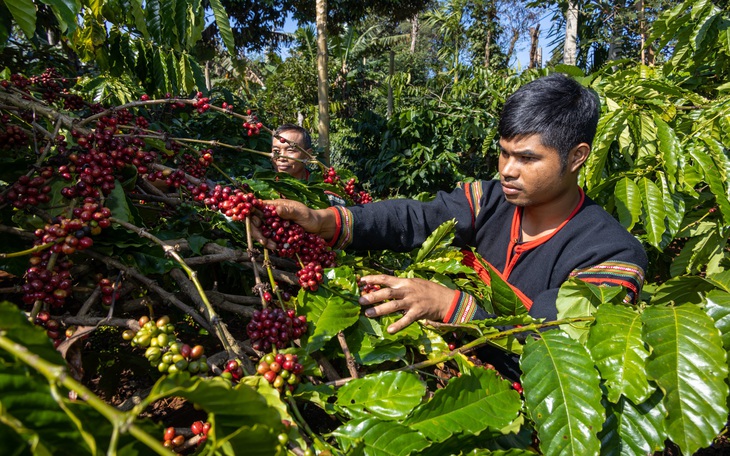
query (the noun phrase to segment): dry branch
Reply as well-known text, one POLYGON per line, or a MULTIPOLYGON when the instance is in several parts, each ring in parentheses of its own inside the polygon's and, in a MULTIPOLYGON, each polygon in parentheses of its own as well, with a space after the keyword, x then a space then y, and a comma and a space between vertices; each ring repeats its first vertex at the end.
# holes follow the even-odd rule
POLYGON ((173 294, 169 292, 157 284, 154 280, 150 279, 134 268, 126 265, 110 257, 98 253, 91 250, 85 250, 81 253, 104 263, 112 267, 123 271, 127 276, 132 277, 139 281, 145 288, 159 296, 163 302, 167 302, 171 304, 192 317, 194 321, 209 332, 214 332, 209 323, 191 307, 184 303, 173 294))

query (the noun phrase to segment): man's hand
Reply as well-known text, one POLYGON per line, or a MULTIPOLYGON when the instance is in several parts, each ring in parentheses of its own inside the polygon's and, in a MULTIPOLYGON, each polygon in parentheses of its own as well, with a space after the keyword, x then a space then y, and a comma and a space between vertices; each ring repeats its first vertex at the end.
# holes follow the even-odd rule
MULTIPOLYGON (((334 214, 327 209, 315 210, 308 207, 302 203, 297 201, 286 199, 280 199, 276 200, 267 200, 262 202, 266 205, 270 205, 275 206, 277 214, 283 219, 289 220, 300 225, 307 232, 316 234, 328 241, 335 235, 337 228, 334 214)), ((273 241, 264 237, 260 230, 262 219, 258 216, 252 217, 252 236, 254 240, 259 242, 268 249, 275 250, 277 246, 273 241)))
POLYGON ((399 278, 387 275, 371 275, 360 278, 360 284, 379 285, 384 288, 363 295, 359 299, 360 305, 367 306, 382 303, 366 310, 365 315, 369 317, 381 316, 395 312, 403 312, 404 316, 387 328, 388 333, 392 334, 399 331, 415 321, 422 319, 441 321, 445 317, 454 295, 454 290, 430 281, 418 278, 399 278))

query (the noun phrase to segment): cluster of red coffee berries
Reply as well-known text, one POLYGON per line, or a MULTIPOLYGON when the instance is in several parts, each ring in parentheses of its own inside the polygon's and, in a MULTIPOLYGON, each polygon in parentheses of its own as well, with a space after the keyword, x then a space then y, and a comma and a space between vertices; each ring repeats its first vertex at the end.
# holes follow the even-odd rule
POLYGON ((281 257, 293 258, 301 251, 308 239, 304 230, 300 225, 280 218, 277 213, 275 206, 268 205, 261 207, 263 216, 262 235, 276 242, 278 248, 277 252, 281 257))
POLYGON ((115 301, 119 298, 119 291, 115 289, 115 285, 113 281, 108 278, 102 278, 99 280, 98 285, 100 289, 102 297, 102 304, 107 307, 111 305, 115 301))
POLYGON ((362 190, 358 191, 356 190, 355 185, 356 181, 355 178, 351 178, 345 185, 344 189, 346 194, 351 197, 355 204, 364 204, 371 203, 373 200, 371 196, 368 192, 362 190))
POLYGON ((257 199, 253 193, 245 192, 240 189, 233 189, 224 186, 216 185, 210 195, 204 199, 204 204, 210 208, 219 211, 228 217, 235 221, 245 220, 246 217, 251 214, 254 208, 258 208, 262 206, 261 202, 257 199))
POLYGON ((26 271, 25 278, 25 282, 22 287, 23 293, 22 301, 29 306, 38 301, 56 308, 63 306, 67 297, 70 295, 72 286, 71 275, 69 270, 72 266, 72 262, 66 258, 57 259, 51 269, 47 269, 53 254, 47 250, 35 253, 31 257, 31 267, 26 271))
POLYGON ((110 218, 112 214, 110 209, 102 205, 92 198, 85 198, 82 206, 76 207, 72 210, 73 216, 78 218, 82 222, 88 222, 92 235, 100 234, 101 229, 108 228, 111 224, 110 218))
POLYGON ((373 284, 361 283, 360 282, 359 287, 361 295, 362 296, 381 289, 381 286, 377 284, 373 284))
POLYGON ((262 358, 257 366, 257 374, 261 375, 275 388, 281 393, 286 388, 293 392, 300 379, 301 374, 303 370, 303 365, 299 363, 297 355, 291 354, 275 354, 269 353, 262 358))
POLYGON ((280 349, 285 348, 291 340, 299 339, 307 330, 307 321, 304 315, 297 316, 294 310, 290 309, 286 311, 279 308, 274 308, 268 307, 262 310, 255 310, 250 321, 247 325, 246 329, 253 348, 257 350, 267 352, 273 347, 280 349))
POLYGON ((48 248, 31 254, 30 261, 31 266, 28 270, 25 277, 26 282, 23 286, 23 301, 28 304, 40 301, 55 307, 61 307, 71 292, 72 285, 69 270, 73 263, 65 256, 90 248, 93 244, 93 239, 89 236, 97 234, 110 225, 111 210, 91 200, 85 200, 84 205, 73 209, 74 219, 60 218, 54 223, 50 223, 35 231, 34 246, 52 245, 48 248), (53 255, 56 257, 50 270, 49 266, 53 255))
POLYGON ((64 102, 63 109, 71 111, 76 111, 84 109, 86 106, 86 102, 81 96, 69 93, 66 89, 62 95, 64 102))
POLYGON ((51 186, 46 182, 53 174, 53 170, 49 167, 40 170, 39 175, 32 178, 27 175, 22 175, 8 190, 4 195, 4 199, 13 205, 15 208, 22 209, 28 206, 36 206, 40 203, 46 203, 50 201, 50 196, 51 186))
POLYGON ((249 116, 249 120, 243 122, 243 126, 247 131, 247 136, 254 136, 259 134, 263 124, 257 120, 259 119, 255 116, 257 115, 252 115, 252 112, 249 108, 246 113, 249 116))
POLYGON ((63 87, 61 83, 67 83, 66 79, 61 76, 57 69, 53 68, 47 68, 40 76, 32 76, 30 79, 30 83, 37 86, 40 90, 44 100, 50 103, 54 102, 62 91, 63 87))
POLYGON ((186 152, 181 155, 181 169, 186 173, 197 178, 201 178, 206 175, 207 171, 213 160, 212 149, 205 149, 200 151, 199 155, 195 155, 191 153, 186 152))
POLYGON ((174 449, 179 447, 183 445, 186 440, 184 435, 178 434, 174 427, 169 427, 165 429, 163 437, 163 445, 165 448, 174 449))
POLYGON ((40 228, 35 231, 36 240, 35 245, 53 244, 49 250, 54 253, 63 253, 67 255, 71 255, 77 251, 85 250, 93 245, 93 239, 89 236, 92 234, 89 226, 79 219, 62 219, 60 223, 48 224, 43 228, 40 228))
POLYGON ((297 273, 300 286, 311 291, 316 291, 319 283, 323 281, 322 269, 334 266, 336 254, 327 246, 325 241, 318 235, 305 232, 300 225, 280 218, 277 213, 275 206, 268 205, 261 208, 263 214, 261 230, 262 235, 273 240, 277 243, 277 252, 281 257, 297 258, 303 267, 297 273))
MULTIPOLYGON (((373 200, 369 193, 361 190, 359 192, 356 188, 356 178, 351 178, 344 185, 344 191, 352 200, 356 204, 364 204, 371 203, 373 200)), ((333 185, 337 185, 341 183, 341 179, 333 167, 329 167, 324 173, 322 182, 333 185)))
POLYGON ((211 428, 211 424, 208 422, 196 421, 191 424, 190 429, 194 436, 199 436, 200 438, 197 444, 202 444, 207 440, 209 432, 211 428))
POLYGON ((199 114, 202 114, 211 108, 209 103, 210 99, 208 97, 204 97, 202 92, 198 92, 195 97, 193 105, 199 114))
POLYGON ((244 372, 242 367, 238 361, 234 359, 227 361, 224 369, 221 374, 221 377, 229 380, 234 384, 238 382, 244 376, 244 372))
POLYGON ((21 127, 12 124, 0 126, 0 149, 10 149, 24 147, 29 144, 29 139, 28 135, 21 127))
POLYGON ((68 197, 85 196, 99 197, 99 189, 107 196, 115 186, 116 173, 129 165, 135 166, 139 174, 147 174, 150 164, 156 160, 157 156, 156 152, 144 150, 145 142, 141 137, 128 138, 117 134, 119 125, 126 125, 134 122, 134 116, 126 110, 119 110, 111 116, 104 116, 97 121, 95 130, 85 135, 73 129, 71 135, 75 139, 77 146, 72 153, 68 155, 69 164, 60 166, 59 173, 65 180, 73 180, 76 175, 76 183, 66 191, 68 197))
POLYGON ((340 178, 333 166, 323 173, 323 182, 329 184, 335 185, 340 182, 340 178))
MULTIPOLYGON (((180 435, 175 427, 167 427, 164 432, 163 437, 163 446, 173 450, 182 446, 186 440, 185 430, 184 427, 180 435)), ((211 426, 210 422, 196 421, 190 425, 190 432, 192 433, 192 437, 198 437, 197 444, 198 446, 202 444, 207 440, 211 426)))
POLYGON ((186 173, 181 169, 164 168, 164 169, 154 171, 148 174, 148 179, 150 182, 154 182, 158 180, 164 181, 166 186, 171 189, 186 188, 191 190, 196 186, 187 180, 186 173))
POLYGON ((35 324, 42 327, 46 329, 46 334, 53 342, 55 348, 62 342, 61 325, 58 320, 51 318, 50 314, 46 311, 40 311, 37 316, 35 320, 35 324))
POLYGON ((296 273, 300 286, 305 289, 313 292, 317 291, 319 285, 323 280, 323 269, 321 264, 314 262, 310 262, 296 273))
POLYGON ((6 80, 0 81, 1 86, 7 89, 12 85, 13 85, 19 89, 26 91, 26 88, 31 85, 31 80, 22 75, 18 74, 11 74, 10 81, 6 80))

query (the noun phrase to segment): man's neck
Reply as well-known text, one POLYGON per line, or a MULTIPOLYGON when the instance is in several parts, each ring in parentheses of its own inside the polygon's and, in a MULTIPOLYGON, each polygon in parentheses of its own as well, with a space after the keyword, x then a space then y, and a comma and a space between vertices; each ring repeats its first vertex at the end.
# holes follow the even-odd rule
POLYGON ((566 192, 566 194, 557 199, 547 204, 536 206, 528 206, 523 208, 522 219, 522 241, 527 242, 550 234, 554 231, 569 217, 581 200, 581 194, 577 185, 574 191, 566 192))

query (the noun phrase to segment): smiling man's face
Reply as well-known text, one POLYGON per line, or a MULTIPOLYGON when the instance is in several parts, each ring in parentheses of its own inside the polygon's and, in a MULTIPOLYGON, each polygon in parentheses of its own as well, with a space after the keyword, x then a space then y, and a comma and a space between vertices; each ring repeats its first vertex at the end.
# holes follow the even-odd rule
POLYGON ((305 179, 307 174, 305 164, 302 160, 309 158, 305 152, 295 146, 294 144, 302 145, 304 139, 302 134, 297 131, 291 130, 280 133, 281 137, 288 141, 282 141, 278 138, 273 138, 272 147, 272 162, 276 171, 289 174, 298 179, 305 179))

